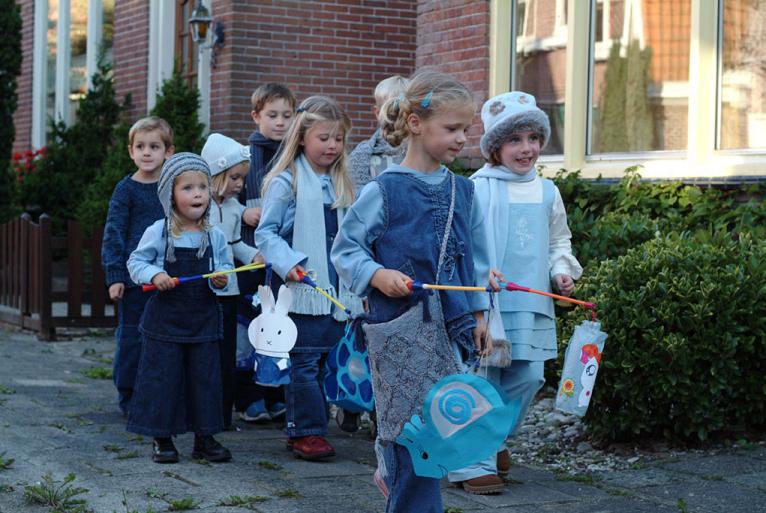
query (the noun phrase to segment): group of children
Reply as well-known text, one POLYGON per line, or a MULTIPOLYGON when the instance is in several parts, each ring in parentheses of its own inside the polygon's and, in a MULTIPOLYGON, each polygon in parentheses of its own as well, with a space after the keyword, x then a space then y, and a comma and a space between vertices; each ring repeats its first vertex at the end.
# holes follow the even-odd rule
MULTIPOLYGON (((560 194, 551 181, 539 177, 534 163, 550 137, 550 123, 531 95, 520 92, 505 93, 487 101, 480 111, 485 130, 479 146, 488 163, 468 180, 446 169, 463 149, 475 114, 474 97, 463 84, 444 74, 424 70, 408 80, 394 76, 380 83, 375 93, 379 129, 346 157, 351 121, 336 101, 319 95, 307 98, 296 107, 291 91, 278 83, 262 86, 253 96, 253 118, 260 129, 250 137, 250 149, 223 135, 211 133, 200 156, 188 153, 173 154, 172 129, 156 117, 140 120, 130 131, 129 152, 138 169, 118 184, 110 204, 103 253, 111 299, 120 300, 114 379, 129 431, 154 437, 153 461, 174 463, 180 459, 171 437, 191 430, 195 435, 193 457, 226 462, 232 455, 212 437, 230 425, 234 407, 248 417, 284 408, 287 446, 296 456, 309 460, 330 459, 336 452, 326 438, 329 409, 321 382, 329 349, 343 336, 347 316, 365 315, 368 325, 391 322, 422 303, 439 309, 455 365, 467 371, 478 357, 487 366, 485 375, 511 397, 522 397, 521 420, 543 381, 543 362, 557 355, 552 301, 529 294, 501 294, 491 303, 487 294, 458 291, 413 294, 411 282, 488 286, 499 292, 503 279, 569 296, 583 270, 571 252, 570 235, 560 194), (237 315, 254 315, 249 301, 241 299, 266 280, 261 272, 223 274, 179 284, 172 278, 233 269, 236 263, 268 262, 274 273, 270 284, 275 292, 283 282, 293 291, 290 316, 297 326, 298 338, 291 352, 290 382, 281 398, 256 389, 243 401, 238 398, 252 385, 252 374, 234 369, 237 315), (347 308, 342 310, 301 280, 305 274, 347 308), (512 356, 498 359, 493 345, 504 347, 512 356), (154 284, 158 292, 142 293, 141 284, 154 284)), ((394 440, 401 428, 402 407, 395 399, 408 393, 408 381, 422 379, 419 370, 398 361, 397 351, 369 352, 372 374, 393 407, 377 409, 379 467, 374 479, 387 498, 387 512, 442 512, 438 479, 416 476, 408 451, 394 440)), ((511 462, 503 446, 494 457, 448 475, 450 481, 472 493, 498 493, 511 462)), ((425 355, 424 366, 444 365, 425 355)))

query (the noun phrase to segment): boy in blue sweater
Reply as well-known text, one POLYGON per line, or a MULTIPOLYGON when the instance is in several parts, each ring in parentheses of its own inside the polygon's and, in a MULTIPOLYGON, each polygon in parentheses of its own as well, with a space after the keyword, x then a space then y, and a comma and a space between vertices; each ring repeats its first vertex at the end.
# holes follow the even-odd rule
POLYGON ((146 301, 151 294, 146 294, 130 279, 126 265, 128 258, 137 245, 147 227, 165 215, 158 198, 157 187, 160 171, 164 163, 174 152, 172 129, 166 121, 157 117, 146 117, 137 121, 130 129, 128 151, 137 168, 135 172, 123 178, 116 186, 110 201, 102 246, 102 259, 111 301, 119 302, 118 313, 118 326, 115 334, 117 343, 113 364, 113 379, 118 392, 119 407, 126 417, 132 394, 141 351, 141 345, 138 326, 146 301))

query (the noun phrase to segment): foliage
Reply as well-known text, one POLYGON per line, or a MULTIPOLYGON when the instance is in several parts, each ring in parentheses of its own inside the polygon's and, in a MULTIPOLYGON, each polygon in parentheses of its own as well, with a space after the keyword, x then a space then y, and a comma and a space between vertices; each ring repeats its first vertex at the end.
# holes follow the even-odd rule
POLYGON ((16 196, 16 187, 13 176, 9 170, 9 161, 15 137, 15 131, 13 116, 17 106, 16 77, 20 74, 22 57, 21 46, 21 30, 22 24, 19 6, 15 0, 0 0, 0 223, 12 218, 17 213, 16 196))
POLYGON ((82 370, 81 373, 85 376, 92 379, 113 379, 113 369, 110 367, 99 366, 95 366, 82 370))
POLYGON ((24 492, 24 496, 27 501, 31 503, 50 507, 52 513, 84 513, 88 511, 86 507, 86 500, 77 497, 88 492, 88 488, 76 487, 72 485, 76 477, 74 473, 70 473, 60 482, 53 479, 51 474, 47 474, 42 477, 42 481, 33 485, 25 486, 24 492))
MULTIPOLYGON (((617 440, 650 436, 678 440, 706 440, 712 432, 736 426, 766 428, 766 387, 763 380, 766 370, 766 250, 766 242, 743 233, 736 241, 724 231, 714 234, 676 233, 652 239, 627 251, 626 255, 594 265, 578 286, 578 296, 595 301, 599 307, 599 317, 609 335, 592 402, 586 418, 590 431, 596 436, 617 440)), ((564 333, 571 333, 575 324, 582 320, 582 312, 572 311, 561 319, 564 333)), ((569 336, 563 336, 559 341, 565 343, 569 336)))
POLYGON ((13 464, 16 460, 13 458, 6 458, 6 451, 2 451, 4 452, 0 452, 0 471, 10 469, 13 464))
POLYGON ((51 134, 44 158, 39 161, 35 173, 26 176, 19 190, 21 204, 30 209, 47 213, 57 220, 74 218, 76 206, 82 202, 85 188, 92 182, 105 159, 107 150, 112 142, 112 131, 119 118, 122 107, 116 103, 111 64, 99 61, 98 70, 92 77, 92 86, 78 104, 76 123, 68 127, 62 122, 51 122, 51 134))
POLYGON ((199 121, 198 112, 200 101, 200 95, 198 89, 190 84, 184 77, 182 68, 177 64, 171 77, 163 82, 154 107, 151 111, 151 115, 160 117, 167 121, 173 129, 174 135, 174 144, 176 152, 188 151, 196 153, 200 153, 203 143, 203 135, 204 125, 199 121))

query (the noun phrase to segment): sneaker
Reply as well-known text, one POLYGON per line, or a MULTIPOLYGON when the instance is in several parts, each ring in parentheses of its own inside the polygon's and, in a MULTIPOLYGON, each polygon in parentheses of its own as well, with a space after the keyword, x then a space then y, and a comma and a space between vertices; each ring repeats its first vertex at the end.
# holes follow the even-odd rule
POLYGON ((199 460, 202 459, 212 462, 225 462, 231 460, 231 454, 229 450, 223 446, 210 435, 195 435, 194 446, 192 457, 199 460))
POLYGON ((496 464, 497 472, 500 477, 506 477, 509 473, 510 468, 512 463, 508 449, 504 447, 504 449, 496 453, 496 464))
POLYGON ((503 492, 505 487, 505 483, 498 475, 490 474, 466 480, 459 483, 466 492, 473 494, 481 495, 498 494, 503 492))
POLYGON ((290 437, 288 440, 288 446, 292 451, 293 455, 297 458, 301 458, 308 461, 316 461, 331 458, 335 456, 335 450, 324 437, 315 435, 300 437, 290 437))
POLYGON ((172 441, 172 438, 154 438, 153 443, 152 461, 156 463, 177 463, 179 460, 179 454, 172 441))
POLYGON ((336 414, 336 422, 340 429, 349 433, 354 433, 358 431, 361 425, 360 420, 360 414, 358 413, 351 412, 342 408, 339 408, 336 414))
POLYGON ((240 412, 239 415, 242 420, 249 422, 260 422, 269 420, 270 418, 269 414, 266 409, 264 400, 261 399, 250 404, 244 412, 240 412))
POLYGON ((286 407, 285 403, 281 402, 276 402, 271 405, 267 407, 268 413, 272 421, 281 421, 286 413, 286 407))

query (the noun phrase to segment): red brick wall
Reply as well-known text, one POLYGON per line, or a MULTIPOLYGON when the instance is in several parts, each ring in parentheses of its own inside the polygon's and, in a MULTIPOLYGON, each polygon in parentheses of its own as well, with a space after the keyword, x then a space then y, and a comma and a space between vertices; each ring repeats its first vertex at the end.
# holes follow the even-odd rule
POLYGON ((470 0, 419 0, 417 11, 417 47, 416 68, 429 67, 451 74, 461 81, 474 93, 477 104, 477 113, 474 125, 471 129, 468 143, 461 156, 468 166, 476 167, 482 163, 479 147, 479 140, 483 131, 479 115, 481 105, 488 99, 489 83, 489 25, 490 21, 489 2, 470 0))
POLYGON ((14 114, 14 123, 16 131, 13 147, 14 152, 24 151, 31 148, 32 110, 32 87, 34 16, 34 0, 20 0, 16 2, 21 6, 20 12, 22 20, 21 44, 22 54, 21 72, 17 80, 17 91, 18 99, 17 108, 14 114))
POLYGON ((118 102, 122 102, 124 94, 131 93, 133 108, 129 115, 136 119, 145 116, 147 101, 148 48, 149 44, 149 2, 145 0, 115 0, 113 53, 115 88, 118 102))
POLYGON ((247 0, 215 0, 212 15, 225 24, 225 47, 218 52, 216 66, 211 75, 211 130, 220 131, 245 143, 254 126, 250 114, 250 95, 257 85, 270 81, 285 82, 295 93, 299 101, 311 95, 321 94, 333 97, 346 109, 353 122, 352 139, 357 142, 370 136, 376 125, 372 113, 374 88, 379 81, 394 74, 411 75, 415 66, 416 1, 331 0, 307 2, 283 0, 269 0, 254 2, 247 0))

